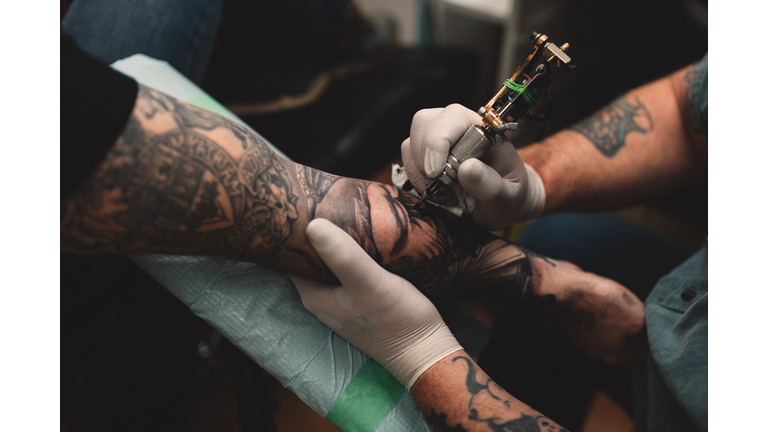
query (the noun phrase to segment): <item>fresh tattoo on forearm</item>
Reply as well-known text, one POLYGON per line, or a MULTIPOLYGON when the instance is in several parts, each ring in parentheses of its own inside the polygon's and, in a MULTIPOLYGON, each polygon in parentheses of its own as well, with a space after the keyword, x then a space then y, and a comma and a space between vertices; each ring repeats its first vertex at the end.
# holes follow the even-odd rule
POLYGON ((457 394, 453 394, 454 400, 467 400, 465 408, 459 408, 464 413, 458 416, 463 419, 455 424, 449 424, 449 416, 447 412, 437 412, 434 406, 430 406, 430 414, 425 416, 428 423, 435 431, 463 431, 486 430, 494 432, 568 432, 543 415, 532 415, 521 412, 521 404, 500 387, 491 379, 484 374, 482 379, 475 364, 470 358, 459 355, 450 360, 457 367, 461 364, 466 365, 466 375, 464 387, 456 390, 457 394))
POLYGON ((327 218, 348 232, 378 263, 435 297, 492 298, 519 301, 534 298, 534 270, 528 253, 437 208, 415 208, 416 198, 391 186, 335 176, 279 158, 257 135, 226 118, 188 105, 141 85, 136 107, 122 136, 110 151, 104 164, 75 195, 61 204, 61 250, 83 253, 113 253, 146 252, 204 255, 223 255, 263 264, 272 268, 330 281, 336 280, 305 238, 306 223, 317 217, 327 218))
POLYGON ((632 104, 626 97, 622 97, 595 114, 572 127, 571 129, 582 134, 607 158, 612 157, 626 145, 626 136, 633 132, 646 134, 654 129, 654 123, 650 112, 637 96, 632 104))
MULTIPOLYGON (((368 254, 390 271, 406 278, 428 295, 444 297, 490 297, 519 301, 533 297, 533 282, 530 258, 517 247, 461 220, 439 209, 415 207, 416 198, 391 186, 366 181, 338 178, 328 182, 331 186, 316 203, 314 216, 329 219, 352 236, 368 254)), ((299 173, 307 169, 297 166, 299 173)))

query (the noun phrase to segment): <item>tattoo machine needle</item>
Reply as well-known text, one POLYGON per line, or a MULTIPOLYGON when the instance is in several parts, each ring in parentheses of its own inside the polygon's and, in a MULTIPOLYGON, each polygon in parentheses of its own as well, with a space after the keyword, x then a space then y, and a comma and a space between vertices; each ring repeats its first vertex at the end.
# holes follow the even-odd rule
POLYGON ((448 156, 441 175, 430 184, 416 204, 419 207, 445 185, 449 186, 458 182, 458 169, 463 162, 471 158, 479 158, 485 155, 492 145, 502 145, 502 134, 508 130, 517 130, 517 121, 527 114, 528 112, 545 93, 553 78, 553 70, 564 69, 570 71, 573 67, 571 59, 565 52, 570 47, 567 43, 559 47, 550 41, 546 35, 534 31, 530 37, 533 47, 531 51, 509 79, 504 82, 502 87, 487 104, 479 109, 477 113, 482 117, 483 126, 472 125, 451 149, 448 156))

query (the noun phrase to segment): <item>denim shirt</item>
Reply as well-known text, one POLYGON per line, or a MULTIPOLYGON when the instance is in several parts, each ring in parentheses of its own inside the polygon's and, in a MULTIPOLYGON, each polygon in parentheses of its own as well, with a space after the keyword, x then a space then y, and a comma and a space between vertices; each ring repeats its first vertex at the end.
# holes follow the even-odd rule
MULTIPOLYGON (((646 318, 650 351, 646 364, 646 374, 642 379, 640 395, 641 399, 637 419, 637 431, 708 431, 708 251, 706 243, 698 252, 658 282, 646 301, 646 318)), ((692 97, 696 116, 705 132, 707 125, 707 75, 708 55, 699 64, 692 82, 692 97)))

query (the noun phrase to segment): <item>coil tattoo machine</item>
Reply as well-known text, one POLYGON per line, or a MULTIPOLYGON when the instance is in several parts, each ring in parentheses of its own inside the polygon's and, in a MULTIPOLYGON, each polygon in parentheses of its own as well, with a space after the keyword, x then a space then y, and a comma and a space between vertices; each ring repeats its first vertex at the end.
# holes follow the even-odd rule
POLYGON ((441 175, 428 186, 424 194, 415 205, 419 207, 445 185, 458 184, 458 169, 463 162, 471 158, 479 158, 486 154, 492 145, 502 145, 502 134, 508 130, 517 130, 517 121, 524 117, 540 98, 547 93, 547 89, 553 78, 553 71, 573 68, 570 57, 564 52, 570 47, 567 43, 559 47, 550 41, 546 35, 534 31, 530 37, 533 47, 530 53, 490 101, 476 112, 482 117, 483 126, 472 125, 451 149, 441 175))

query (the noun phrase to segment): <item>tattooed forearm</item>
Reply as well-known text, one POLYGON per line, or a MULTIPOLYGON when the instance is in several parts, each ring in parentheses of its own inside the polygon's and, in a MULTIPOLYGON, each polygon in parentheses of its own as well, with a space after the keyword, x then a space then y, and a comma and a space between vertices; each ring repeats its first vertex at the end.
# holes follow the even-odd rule
POLYGON ((650 112, 638 97, 634 97, 634 104, 625 97, 617 100, 600 111, 572 127, 573 130, 582 134, 606 157, 611 158, 626 145, 626 137, 632 132, 637 132, 641 134, 646 134, 654 129, 654 123, 650 112))
POLYGON ((441 370, 439 374, 435 374, 438 380, 421 382, 414 392, 417 402, 424 413, 430 413, 424 417, 435 431, 480 431, 503 432, 567 432, 545 416, 539 414, 516 399, 500 387, 477 366, 464 352, 449 359, 443 359, 438 366, 441 370))
POLYGON ((297 165, 296 170, 299 183, 303 191, 307 198, 310 213, 310 218, 314 219, 316 207, 324 198, 333 184, 340 179, 340 177, 329 175, 320 171, 301 165, 297 165))
POLYGON ((230 255, 242 255, 246 250, 255 255, 266 256, 282 247, 292 232, 297 216, 296 197, 279 158, 242 127, 212 113, 194 109, 160 93, 141 86, 136 107, 123 135, 111 151, 103 166, 62 210, 62 247, 69 251, 96 252, 162 251, 192 253, 224 253, 230 255), (229 143, 223 146, 210 131, 218 129, 228 132, 229 143))
POLYGON ((307 222, 321 216, 344 228, 379 264, 411 281, 429 295, 447 297, 490 297, 520 301, 533 296, 534 280, 530 256, 509 243, 435 208, 415 208, 415 198, 390 186, 331 175, 281 159, 257 135, 221 116, 190 106, 146 87, 140 87, 137 103, 126 128, 100 169, 74 196, 62 203, 61 244, 63 251, 90 253, 154 252, 180 254, 223 255, 260 263, 272 268, 331 281, 333 276, 311 247, 305 236, 307 222))
POLYGON ((533 296, 533 271, 529 256, 513 245, 438 209, 415 207, 416 199, 411 195, 386 185, 349 179, 341 179, 334 183, 317 205, 315 216, 329 219, 346 231, 378 262, 391 271, 406 278, 428 295, 446 297, 489 297, 520 301, 533 296))

